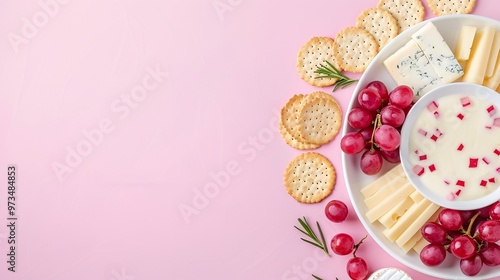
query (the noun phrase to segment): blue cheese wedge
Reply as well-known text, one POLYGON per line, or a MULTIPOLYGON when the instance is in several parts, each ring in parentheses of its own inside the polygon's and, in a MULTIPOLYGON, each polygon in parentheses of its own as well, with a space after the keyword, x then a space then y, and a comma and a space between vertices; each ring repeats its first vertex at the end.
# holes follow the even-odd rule
POLYGON ((445 41, 436 27, 432 22, 429 22, 419 30, 412 35, 412 39, 416 42, 427 58, 434 69, 441 79, 444 84, 450 83, 456 80, 464 74, 464 71, 458 62, 453 53, 445 41))
POLYGON ((393 54, 384 61, 384 65, 398 85, 407 85, 413 89, 415 96, 415 101, 431 90, 443 84, 441 79, 434 69, 431 64, 418 45, 415 40, 410 40, 408 43, 393 54))

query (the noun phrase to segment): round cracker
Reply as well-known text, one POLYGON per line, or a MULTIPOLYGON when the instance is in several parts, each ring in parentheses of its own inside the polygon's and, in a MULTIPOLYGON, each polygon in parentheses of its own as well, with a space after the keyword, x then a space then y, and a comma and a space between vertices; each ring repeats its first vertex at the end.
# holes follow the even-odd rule
POLYGON ((335 169, 329 160, 319 153, 310 152, 299 155, 292 160, 287 167, 284 174, 284 184, 288 193, 299 202, 306 203, 318 203, 331 194, 334 188, 336 179, 336 174, 335 169))
POLYGON ((287 132, 295 139, 302 142, 306 143, 305 139, 302 139, 298 130, 297 131, 298 117, 298 113, 302 105, 303 100, 305 99, 305 95, 301 94, 298 94, 289 99, 285 106, 281 110, 281 116, 280 121, 283 125, 287 132))
POLYGON ((297 123, 298 130, 302 139, 309 143, 312 143, 321 145, 330 142, 338 133, 340 129, 342 121, 342 111, 340 106, 334 98, 313 97, 311 98, 306 98, 298 113, 297 123))
POLYGON ((356 27, 361 28, 369 32, 377 41, 379 46, 379 50, 383 48, 389 41, 393 39, 397 36, 399 32, 399 28, 397 20, 386 10, 378 8, 368 8, 363 11, 357 18, 356 23, 356 27))
POLYGON ((471 13, 475 6, 476 0, 427 0, 428 5, 433 14, 439 16, 443 15, 458 14, 467 14, 471 13))
POLYGON ((418 23, 424 20, 425 14, 425 10, 421 0, 403 0, 405 1, 397 0, 380 0, 377 6, 377 8, 385 9, 391 13, 398 22, 399 30, 401 32, 418 23))
POLYGON ((314 73, 319 65, 325 63, 326 60, 336 67, 340 68, 337 62, 334 54, 335 52, 335 45, 333 39, 326 37, 314 37, 301 47, 298 53, 296 66, 300 76, 302 79, 311 85, 321 87, 333 85, 338 79, 326 78, 321 78, 317 79, 318 74, 314 73))
POLYGON ((378 52, 378 44, 375 38, 368 32, 360 28, 354 27, 347 27, 339 32, 335 38, 336 50, 335 56, 341 68, 347 71, 354 72, 363 72, 378 52))
POLYGON ((283 124, 280 119, 279 125, 279 129, 282 136, 282 137, 288 145, 294 148, 301 150, 311 150, 320 147, 320 145, 308 143, 304 142, 293 137, 285 128, 283 124))

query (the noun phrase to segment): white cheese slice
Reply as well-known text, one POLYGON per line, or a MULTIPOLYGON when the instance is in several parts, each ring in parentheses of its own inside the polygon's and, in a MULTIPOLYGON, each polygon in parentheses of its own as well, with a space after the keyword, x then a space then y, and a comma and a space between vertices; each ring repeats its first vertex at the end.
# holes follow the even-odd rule
POLYGON ((415 40, 418 45, 425 55, 443 83, 446 84, 450 83, 456 80, 464 74, 464 71, 456 59, 453 53, 436 27, 431 21, 412 35, 412 39, 415 40))
POLYGON ((401 235, 397 238, 396 243, 401 247, 407 242, 408 242, 415 233, 419 231, 424 225, 436 212, 439 208, 439 205, 432 203, 422 212, 420 212, 418 216, 412 221, 411 225, 407 227, 401 235))
POLYGON ((384 229, 383 234, 393 243, 406 229, 410 227, 413 223, 422 213, 425 210, 431 205, 431 202, 426 199, 422 199, 419 203, 412 205, 398 221, 390 228, 384 229))
POLYGON ((393 208, 397 203, 406 198, 414 191, 414 187, 408 182, 403 185, 396 191, 394 192, 385 199, 378 204, 373 208, 367 211, 366 214, 367 219, 372 223, 381 217, 393 208))
POLYGON ((475 37, 471 52, 470 58, 467 62, 465 69, 465 73, 463 76, 463 82, 475 83, 480 85, 483 84, 488 64, 488 60, 491 50, 496 32, 493 27, 487 27, 482 30, 478 31, 475 37))
POLYGON ((401 201, 393 208, 388 212, 381 217, 379 218, 379 222, 387 228, 389 228, 396 223, 399 218, 414 204, 414 202, 409 196, 401 201))
POLYGON ((414 100, 417 100, 431 90, 443 84, 440 78, 418 45, 414 40, 410 40, 408 43, 393 54, 384 61, 384 65, 392 77, 398 85, 405 85, 409 86, 413 89, 415 96, 414 100))
POLYGON ((461 29, 459 37, 455 51, 455 55, 457 59, 459 62, 463 62, 469 59, 470 54, 472 46, 477 29, 477 27, 464 25, 461 29))
POLYGON ((387 172, 363 188, 362 187, 361 192, 365 198, 367 198, 373 195, 386 185, 390 183, 390 182, 399 178, 399 177, 403 177, 407 180, 403 169, 401 164, 398 164, 387 172))
POLYGON ((488 59, 488 63, 486 72, 485 76, 490 78, 493 74, 498 61, 497 61, 500 50, 500 32, 497 31, 494 38, 491 49, 490 54, 488 59))

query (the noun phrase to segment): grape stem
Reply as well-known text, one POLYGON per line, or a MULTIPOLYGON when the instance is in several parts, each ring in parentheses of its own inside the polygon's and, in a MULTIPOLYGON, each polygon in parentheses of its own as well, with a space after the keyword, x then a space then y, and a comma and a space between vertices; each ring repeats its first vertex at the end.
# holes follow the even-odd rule
POLYGON ((375 151, 374 134, 376 130, 380 125, 381 127, 381 117, 379 113, 378 113, 375 118, 374 122, 374 126, 371 137, 370 141, 371 143, 370 153, 373 153, 375 151))
POLYGON ((469 224, 466 231, 463 229, 462 228, 462 233, 472 238, 476 244, 477 246, 477 252, 479 252, 483 246, 484 244, 481 242, 476 241, 477 231, 472 237, 471 232, 472 226, 476 219, 480 214, 479 210, 471 219, 469 222, 469 224))
POLYGON ((356 252, 360 246, 367 237, 367 235, 365 235, 365 237, 360 240, 359 243, 358 243, 354 246, 353 257, 356 257, 356 252))

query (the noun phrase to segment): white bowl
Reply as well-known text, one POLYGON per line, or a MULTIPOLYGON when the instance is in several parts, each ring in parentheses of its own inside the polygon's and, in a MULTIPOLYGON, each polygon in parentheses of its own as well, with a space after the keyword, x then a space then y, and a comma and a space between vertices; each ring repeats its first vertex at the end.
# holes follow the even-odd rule
MULTIPOLYGON (((492 186, 495 190, 484 196, 468 200, 461 200, 457 199, 451 200, 445 196, 435 193, 431 188, 437 186, 430 186, 425 184, 420 177, 413 170, 413 165, 410 161, 410 156, 414 152, 409 145, 412 130, 420 114, 427 110, 427 106, 433 101, 441 97, 453 95, 462 96, 468 96, 482 100, 485 100, 494 105, 497 109, 500 109, 500 94, 484 86, 468 83, 453 83, 442 86, 431 91, 419 99, 411 109, 403 126, 401 133, 401 138, 400 155, 403 168, 408 178, 415 188, 425 197, 434 203, 443 207, 460 210, 470 210, 482 208, 500 200, 500 192, 499 181, 495 182, 492 186)), ((443 150, 437 149, 436 153, 440 153, 452 164, 454 161, 453 153, 448 154, 444 154, 443 150)), ((480 141, 482 135, 475 135, 474 142, 476 139, 480 141)), ((435 143, 430 139, 429 142, 435 143)), ((430 171, 426 169, 427 174, 430 171)), ((500 129, 495 127, 492 129, 500 129)))

